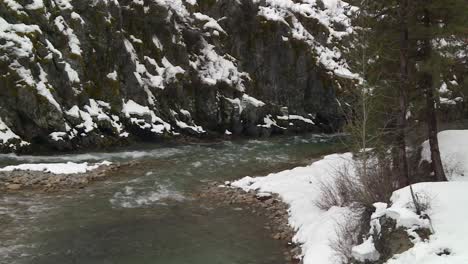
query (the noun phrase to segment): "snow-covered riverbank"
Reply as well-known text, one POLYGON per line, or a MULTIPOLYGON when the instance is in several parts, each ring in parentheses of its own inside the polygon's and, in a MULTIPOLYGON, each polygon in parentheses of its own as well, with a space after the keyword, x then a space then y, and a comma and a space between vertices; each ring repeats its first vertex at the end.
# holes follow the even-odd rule
MULTIPOLYGON (((329 155, 307 166, 270 174, 264 177, 245 177, 231 184, 246 191, 255 191, 259 193, 276 193, 289 207, 289 223, 296 232, 293 241, 302 244, 303 264, 321 263, 320 264, 336 263, 337 258, 330 244, 336 237, 336 230, 340 223, 345 220, 351 209, 344 207, 333 207, 327 211, 319 209, 315 203, 320 193, 319 186, 324 180, 333 178, 336 171, 344 166, 352 166, 352 157, 351 153, 329 155)), ((452 182, 422 183, 414 185, 415 191, 426 194, 431 198, 431 210, 426 211, 432 220, 433 233, 427 241, 414 239, 415 246, 402 254, 395 256, 387 262, 392 264, 415 263, 468 263, 468 251, 465 247, 468 243, 468 225, 464 221, 468 215, 466 190, 468 190, 468 183, 459 180, 466 180, 468 169, 463 165, 468 163, 468 130, 460 131, 444 131, 439 134, 441 145, 441 154, 447 169, 454 171, 455 175, 451 177, 452 182), (450 164, 456 164, 451 169, 450 164)), ((418 221, 409 222, 415 215, 410 210, 410 193, 407 187, 395 192, 392 198, 393 205, 388 208, 381 208, 381 213, 389 215, 396 220, 401 222, 408 220, 405 224, 397 223, 408 228, 416 227, 422 222, 418 221), (408 215, 402 215, 406 211, 408 215)), ((423 144, 423 157, 427 150, 427 144, 423 144)))
POLYGON ((318 187, 321 180, 332 177, 335 170, 350 162, 352 157, 350 153, 344 154, 336 154, 330 155, 305 167, 300 167, 268 175, 268 176, 255 178, 247 177, 233 183, 232 186, 241 188, 246 191, 255 190, 261 193, 275 193, 279 195, 283 201, 289 205, 289 223, 296 232, 293 241, 302 245, 302 251, 304 264, 324 263, 333 263, 334 253, 329 244, 330 239, 332 239, 338 222, 342 220, 348 211, 348 209, 335 207, 328 211, 322 211, 315 204, 315 200, 319 197, 320 191, 318 187))

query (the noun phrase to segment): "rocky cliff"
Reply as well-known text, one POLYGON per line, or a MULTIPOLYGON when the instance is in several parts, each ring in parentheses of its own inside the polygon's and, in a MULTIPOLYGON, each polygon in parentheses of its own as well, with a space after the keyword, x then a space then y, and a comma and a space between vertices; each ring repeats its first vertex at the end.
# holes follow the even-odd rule
POLYGON ((337 94, 354 77, 341 57, 342 38, 352 32, 347 13, 353 8, 341 1, 240 0, 0 0, 0 151, 18 151, 44 146, 55 149, 66 150, 88 147, 100 147, 138 139, 152 140, 165 139, 184 135, 198 137, 229 135, 267 136, 273 133, 285 133, 289 131, 335 131, 343 122, 337 94))

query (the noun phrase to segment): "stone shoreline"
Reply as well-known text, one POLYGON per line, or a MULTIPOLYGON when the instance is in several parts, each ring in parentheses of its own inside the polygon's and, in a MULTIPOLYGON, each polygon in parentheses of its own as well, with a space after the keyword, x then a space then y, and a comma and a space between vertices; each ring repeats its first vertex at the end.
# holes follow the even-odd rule
POLYGON ((281 200, 277 194, 257 193, 253 191, 246 192, 238 188, 231 187, 229 183, 227 185, 214 182, 211 183, 200 192, 199 198, 204 198, 211 199, 224 205, 246 208, 255 214, 266 218, 265 224, 265 228, 271 232, 271 237, 276 240, 280 240, 284 242, 284 256, 287 263, 294 264, 298 264, 302 263, 301 258, 301 245, 291 241, 295 233, 288 221, 288 205, 281 200))
POLYGON ((34 190, 48 192, 53 192, 66 189, 83 188, 93 182, 100 181, 112 176, 114 172, 123 167, 130 166, 134 166, 136 162, 131 162, 127 163, 115 163, 108 165, 102 165, 95 169, 85 173, 67 174, 55 174, 47 172, 19 170, 6 172, 0 172, 0 192, 10 192, 28 190, 34 190))

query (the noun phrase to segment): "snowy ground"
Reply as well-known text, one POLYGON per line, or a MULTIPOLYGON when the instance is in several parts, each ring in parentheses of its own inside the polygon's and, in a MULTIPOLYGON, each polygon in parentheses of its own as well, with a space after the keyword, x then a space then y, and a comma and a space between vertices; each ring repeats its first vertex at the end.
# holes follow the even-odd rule
MULTIPOLYGON (((434 233, 427 242, 415 241, 415 246, 409 250, 388 261, 388 264, 448 264, 464 264, 468 263, 468 224, 466 220, 468 216, 468 196, 466 193, 468 189, 468 182, 442 182, 434 183, 421 183, 413 185, 415 192, 423 193, 427 195, 431 202, 431 207, 428 213, 431 218, 432 225, 434 233), (443 251, 451 253, 446 256, 443 251)), ((393 205, 387 210, 400 211, 405 210, 411 200, 409 188, 404 188, 395 192, 392 198, 393 205)), ((415 226, 420 224, 416 221, 411 221, 416 219, 413 217, 398 215, 407 221, 406 226, 410 220, 415 226)))
MULTIPOLYGON (((422 183, 414 185, 415 191, 424 194, 430 198, 432 206, 428 213, 432 219, 432 223, 421 221, 408 207, 410 200, 408 187, 395 192, 392 198, 392 206, 388 208, 386 204, 380 203, 375 205, 378 209, 374 216, 385 214, 392 215, 397 220, 399 225, 410 227, 417 225, 432 225, 434 232, 429 241, 424 242, 414 240, 415 246, 406 252, 396 256, 387 262, 393 264, 426 264, 439 263, 464 264, 468 263, 468 225, 466 221, 468 215, 466 190, 468 190, 468 182, 460 182, 468 172, 468 131, 444 131, 439 134, 441 155, 445 164, 456 164, 456 169, 446 168, 454 172, 451 179, 457 181, 441 183, 422 183), (449 255, 439 254, 448 249, 449 255)), ((262 193, 266 192, 277 193, 289 206, 290 224, 296 231, 294 242, 303 244, 302 251, 305 264, 321 263, 319 264, 337 263, 338 260, 330 246, 330 241, 334 239, 337 223, 344 220, 350 209, 334 207, 327 211, 320 210, 314 203, 319 195, 318 185, 322 180, 331 178, 336 170, 346 166, 352 165, 350 153, 329 155, 311 165, 268 175, 264 177, 246 177, 231 184, 246 191, 255 190, 262 193)), ((364 254, 368 253, 370 258, 375 257, 375 252, 368 251, 372 246, 372 240, 354 250, 364 254)), ((427 158, 427 143, 423 143, 423 158, 427 158)))
MULTIPOLYGON (((468 130, 447 130, 439 133, 438 136, 440 152, 446 174, 450 181, 468 181, 468 130)), ((423 144, 422 159, 429 161, 431 160, 430 155, 429 142, 425 141, 423 144)))

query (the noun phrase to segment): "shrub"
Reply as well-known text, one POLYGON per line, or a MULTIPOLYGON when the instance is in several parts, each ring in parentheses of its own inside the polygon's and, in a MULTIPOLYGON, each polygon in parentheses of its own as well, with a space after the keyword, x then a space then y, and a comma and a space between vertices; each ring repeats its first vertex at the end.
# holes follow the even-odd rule
POLYGON ((339 168, 335 172, 335 177, 331 179, 320 182, 319 186, 321 194, 319 199, 315 202, 318 207, 324 210, 327 210, 334 206, 344 206, 353 207, 362 210, 373 210, 373 204, 376 202, 388 202, 392 194, 396 189, 397 185, 391 169, 391 161, 387 158, 371 156, 364 161, 360 158, 354 160, 353 164, 339 168))

